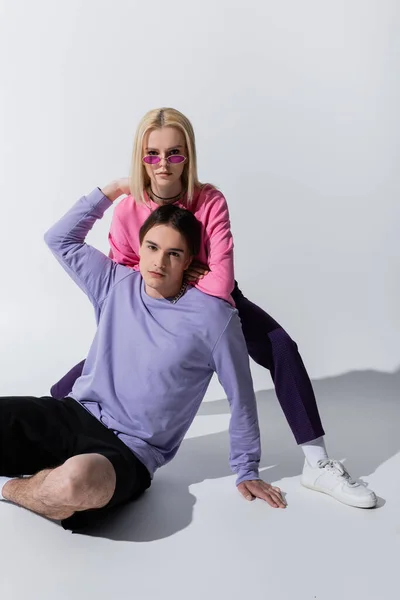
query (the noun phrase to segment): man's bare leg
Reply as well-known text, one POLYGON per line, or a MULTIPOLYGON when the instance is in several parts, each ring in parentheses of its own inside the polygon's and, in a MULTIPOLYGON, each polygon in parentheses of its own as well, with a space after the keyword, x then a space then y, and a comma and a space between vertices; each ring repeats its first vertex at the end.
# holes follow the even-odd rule
POLYGON ((105 506, 113 496, 116 484, 116 475, 112 463, 105 457, 99 454, 85 454, 70 458, 64 464, 57 468, 44 470, 29 478, 12 479, 5 484, 2 491, 4 499, 26 508, 50 519, 57 520, 62 520, 71 516, 76 512, 105 506))

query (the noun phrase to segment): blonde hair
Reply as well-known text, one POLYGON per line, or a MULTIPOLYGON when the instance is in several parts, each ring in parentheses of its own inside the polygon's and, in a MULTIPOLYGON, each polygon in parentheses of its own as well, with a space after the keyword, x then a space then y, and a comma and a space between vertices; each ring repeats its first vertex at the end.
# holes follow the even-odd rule
POLYGON ((148 176, 142 160, 143 156, 143 144, 146 133, 150 130, 165 127, 174 127, 180 130, 184 134, 188 155, 182 175, 182 182, 184 187, 187 191, 187 203, 188 207, 192 203, 195 189, 203 187, 198 179, 197 172, 197 162, 194 130, 188 118, 174 108, 161 108, 149 111, 141 120, 136 131, 132 156, 130 178, 130 189, 133 196, 138 203, 145 203, 144 192, 145 188, 150 184, 150 180, 148 176))

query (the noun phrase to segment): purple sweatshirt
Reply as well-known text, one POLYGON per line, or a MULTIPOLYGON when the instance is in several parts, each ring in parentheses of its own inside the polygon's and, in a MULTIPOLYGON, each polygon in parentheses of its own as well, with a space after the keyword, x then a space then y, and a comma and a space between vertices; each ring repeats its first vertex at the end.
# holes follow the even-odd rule
POLYGON ((230 467, 237 476, 236 484, 245 480, 259 479, 260 441, 256 402, 249 365, 248 354, 237 310, 225 301, 206 294, 191 286, 180 300, 173 305, 168 299, 155 299, 146 294, 144 281, 140 273, 116 263, 99 251, 85 243, 85 239, 94 224, 112 204, 98 188, 86 196, 82 197, 63 218, 46 233, 45 241, 59 262, 87 295, 95 308, 97 328, 82 374, 75 383, 70 396, 81 404, 125 443, 146 466, 151 475, 174 457, 201 404, 212 375, 216 372, 227 396, 231 408, 230 433, 230 467))

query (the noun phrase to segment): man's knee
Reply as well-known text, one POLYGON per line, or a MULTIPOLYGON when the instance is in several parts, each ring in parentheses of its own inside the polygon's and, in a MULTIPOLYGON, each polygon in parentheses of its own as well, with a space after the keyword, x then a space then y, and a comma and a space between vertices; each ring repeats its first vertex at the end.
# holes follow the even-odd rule
POLYGON ((47 505, 62 506, 70 506, 76 509, 85 510, 92 508, 99 508, 106 505, 114 494, 116 483, 116 475, 112 463, 104 456, 97 454, 87 454, 73 457, 67 460, 64 464, 53 471, 46 479, 41 490, 42 499, 47 505))

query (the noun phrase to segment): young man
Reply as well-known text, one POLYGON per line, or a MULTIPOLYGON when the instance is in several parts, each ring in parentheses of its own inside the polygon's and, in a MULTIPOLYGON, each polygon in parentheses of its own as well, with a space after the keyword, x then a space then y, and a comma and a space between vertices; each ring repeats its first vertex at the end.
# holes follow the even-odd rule
POLYGON ((52 398, 0 398, 0 437, 3 449, 0 460, 0 485, 0 497, 25 507, 51 519, 61 520, 64 528, 76 531, 94 523, 111 509, 137 497, 147 489, 156 470, 174 457, 199 407, 213 373, 217 373, 227 395, 231 409, 230 438, 230 465, 237 476, 236 485, 246 499, 262 498, 275 507, 286 507, 279 490, 259 479, 260 442, 257 412, 246 345, 237 311, 226 302, 184 285, 184 274, 199 249, 201 232, 199 223, 190 212, 171 205, 162 206, 151 214, 140 231, 140 273, 118 264, 84 242, 94 224, 123 192, 117 181, 84 197, 45 235, 46 242, 60 263, 87 295, 94 306, 98 327, 81 376, 76 382, 69 397, 59 401, 52 398))

